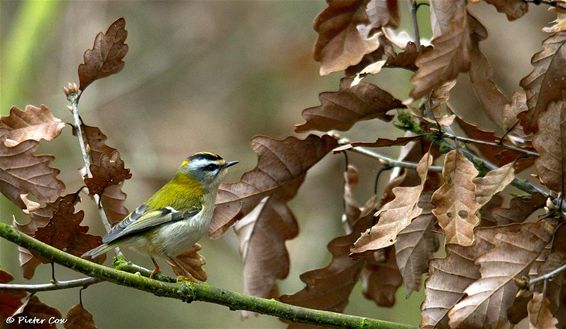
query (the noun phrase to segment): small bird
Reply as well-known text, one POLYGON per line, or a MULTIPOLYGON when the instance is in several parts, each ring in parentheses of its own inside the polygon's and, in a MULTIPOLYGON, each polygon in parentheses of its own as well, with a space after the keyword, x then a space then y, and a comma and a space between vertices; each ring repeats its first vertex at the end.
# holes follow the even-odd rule
POLYGON ((160 272, 160 268, 154 257, 161 257, 170 261, 178 267, 183 270, 174 257, 189 250, 207 231, 212 218, 218 187, 228 168, 238 163, 238 161, 231 161, 227 162, 217 154, 206 152, 199 152, 189 157, 181 163, 174 177, 145 202, 138 207, 110 230, 102 239, 103 244, 83 254, 82 257, 96 257, 105 253, 119 245, 124 245, 137 252, 150 256, 155 267, 150 277, 160 272))

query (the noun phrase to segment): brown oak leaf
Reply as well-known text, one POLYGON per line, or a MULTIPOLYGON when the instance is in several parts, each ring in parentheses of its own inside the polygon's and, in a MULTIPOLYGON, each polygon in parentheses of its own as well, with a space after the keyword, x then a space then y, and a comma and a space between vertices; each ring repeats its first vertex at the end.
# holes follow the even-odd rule
POLYGON ((476 190, 475 194, 477 203, 481 207, 488 203, 495 194, 501 192, 506 186, 512 182, 515 177, 514 172, 513 164, 511 163, 501 167, 490 171, 483 177, 477 177, 473 180, 476 186, 476 190))
POLYGON ((66 321, 63 325, 65 329, 95 329, 97 328, 94 321, 92 314, 85 309, 83 307, 81 304, 77 304, 71 307, 65 317, 66 321))
POLYGON ((479 219, 476 214, 480 207, 475 198, 476 186, 472 180, 477 176, 478 172, 470 161, 458 151, 453 150, 446 155, 442 172, 443 182, 442 186, 432 195, 432 202, 435 207, 432 211, 446 235, 446 244, 452 243, 467 246, 471 245, 473 241, 473 230, 479 223, 479 219))
POLYGON ((538 124, 539 118, 549 107, 549 103, 566 98, 563 93, 566 88, 566 79, 564 71, 564 67, 566 67, 566 31, 551 34, 543 43, 543 49, 532 57, 531 62, 534 67, 533 71, 527 76, 521 80, 520 85, 526 91, 528 111, 520 113, 518 116, 525 133, 533 133, 539 130, 538 124))
POLYGON ((95 38, 93 48, 86 50, 83 56, 84 63, 80 64, 78 68, 78 72, 80 83, 80 90, 84 91, 87 86, 96 80, 112 75, 121 71, 125 64, 123 60, 128 51, 128 45, 124 43, 128 33, 125 29, 125 19, 122 17, 113 22, 109 27, 105 33, 100 32, 95 38))
POLYGON ((366 13, 366 2, 361 0, 328 0, 328 7, 318 14, 314 22, 314 29, 319 35, 316 43, 314 47, 314 59, 321 63, 320 72, 321 75, 326 75, 333 72, 344 70, 349 66, 359 63, 364 55, 378 49, 379 43, 375 37, 369 37, 369 33, 365 33, 358 28, 358 26, 366 26, 366 29, 371 30, 368 26, 370 22, 366 13))
POLYGON ((542 294, 544 293, 536 292, 531 300, 528 304, 529 323, 531 329, 552 329, 557 328, 558 320, 555 318, 550 310, 550 303, 548 299, 542 294))
POLYGON ((23 112, 15 106, 11 108, 9 115, 0 117, 0 130, 5 129, 8 131, 5 135, 0 132, 0 135, 4 135, 3 142, 4 146, 9 147, 14 147, 27 140, 33 140, 38 142, 43 139, 48 141, 52 140, 58 136, 65 125, 62 121, 54 116, 45 105, 41 105, 39 108, 28 104, 23 112))
POLYGON ((203 267, 206 262, 205 258, 198 253, 202 248, 200 244, 196 243, 189 251, 184 252, 174 258, 178 264, 167 261, 172 268, 175 273, 180 276, 192 277, 198 280, 203 282, 207 280, 208 276, 206 272, 203 267), (181 266, 183 268, 178 268, 177 264, 181 266), (190 276, 186 275, 189 274, 190 276))
POLYGON ((37 296, 31 296, 12 316, 13 318, 23 317, 29 319, 37 319, 33 325, 26 323, 20 323, 18 322, 10 325, 9 329, 27 329, 31 328, 36 329, 55 329, 57 328, 56 324, 48 320, 53 319, 62 319, 61 313, 56 309, 41 302, 37 296))
POLYGON ((373 301, 377 306, 386 307, 392 307, 395 303, 395 298, 398 288, 402 285, 403 279, 397 264, 395 254, 395 249, 393 245, 384 249, 370 253, 366 258, 365 265, 361 273, 361 279, 363 286, 363 293, 366 298, 373 301))
POLYGON ((495 6, 498 12, 505 13, 507 17, 510 21, 517 19, 524 15, 528 10, 528 3, 522 0, 485 0, 486 2, 495 6))
POLYGON ((221 184, 217 198, 213 219, 209 229, 209 237, 218 238, 237 220, 249 213, 265 196, 272 196, 279 201, 288 201, 294 197, 302 183, 308 170, 333 149, 337 146, 337 140, 327 135, 320 137, 311 135, 303 140, 293 137, 288 137, 282 140, 278 140, 262 136, 255 137, 252 141, 252 148, 258 155, 258 164, 254 169, 245 173, 241 178, 240 182, 229 184, 221 184))
POLYGON ((390 121, 394 117, 385 113, 391 110, 398 108, 405 108, 401 101, 395 98, 389 93, 370 83, 364 82, 360 82, 357 86, 350 87, 351 79, 345 78, 340 81, 340 87, 338 92, 324 92, 319 95, 321 105, 303 110, 302 115, 306 122, 295 127, 295 132, 305 132, 310 130, 327 131, 335 129, 345 131, 351 128, 357 121, 368 120, 377 118, 384 121, 390 121))
MULTIPOLYGON (((21 299, 27 296, 27 294, 25 291, 13 290, 6 290, 0 289, 0 323, 5 323, 6 318, 13 315, 18 308, 22 305, 21 299)), ((13 277, 10 273, 0 270, 0 283, 8 283, 12 281, 13 277)))
POLYGON ((536 160, 535 165, 538 177, 545 186, 555 191, 564 193, 566 186, 566 100, 550 103, 547 111, 540 115, 538 125, 540 129, 535 135, 532 143, 541 156, 536 160))

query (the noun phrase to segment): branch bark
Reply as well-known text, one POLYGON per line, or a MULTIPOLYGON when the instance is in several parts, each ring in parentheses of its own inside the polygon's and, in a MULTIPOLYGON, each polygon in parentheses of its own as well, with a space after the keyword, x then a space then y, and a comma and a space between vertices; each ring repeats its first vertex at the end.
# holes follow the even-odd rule
POLYGON ((163 282, 100 265, 69 254, 33 238, 6 224, 0 223, 0 236, 18 245, 34 251, 38 254, 52 261, 94 278, 152 293, 155 295, 178 299, 189 303, 193 301, 203 301, 226 306, 233 310, 245 310, 275 316, 285 320, 296 322, 342 328, 367 328, 398 329, 417 328, 413 326, 368 318, 325 311, 316 310, 290 305, 271 299, 266 299, 249 296, 201 283, 196 283, 180 281, 175 283, 163 282))

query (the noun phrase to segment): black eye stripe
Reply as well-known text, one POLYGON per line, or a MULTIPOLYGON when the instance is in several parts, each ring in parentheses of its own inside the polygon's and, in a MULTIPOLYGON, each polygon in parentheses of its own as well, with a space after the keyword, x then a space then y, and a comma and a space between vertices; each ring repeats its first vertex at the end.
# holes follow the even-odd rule
POLYGON ((211 171, 215 170, 219 168, 219 165, 217 164, 212 163, 207 165, 202 168, 207 171, 211 171))

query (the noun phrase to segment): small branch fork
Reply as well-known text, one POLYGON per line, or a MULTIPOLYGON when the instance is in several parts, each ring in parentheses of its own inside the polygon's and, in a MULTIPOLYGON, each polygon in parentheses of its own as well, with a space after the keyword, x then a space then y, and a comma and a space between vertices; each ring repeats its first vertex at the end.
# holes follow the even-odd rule
POLYGON ((80 287, 85 288, 89 286, 103 281, 96 278, 88 277, 87 278, 83 278, 64 281, 57 281, 49 283, 41 284, 0 284, 0 290, 24 290, 30 293, 45 291, 61 290, 80 287))
POLYGON ((542 281, 546 282, 549 281, 557 275, 562 272, 566 271, 566 264, 563 264, 554 270, 545 274, 532 279, 528 281, 527 285, 530 286, 542 281))

